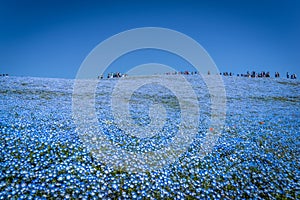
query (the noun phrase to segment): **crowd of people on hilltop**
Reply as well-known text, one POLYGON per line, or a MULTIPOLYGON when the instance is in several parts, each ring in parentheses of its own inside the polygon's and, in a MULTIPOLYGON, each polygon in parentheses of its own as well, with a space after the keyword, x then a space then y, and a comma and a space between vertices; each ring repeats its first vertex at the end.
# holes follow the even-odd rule
POLYGON ((291 77, 287 71, 286 77, 289 79, 289 78, 293 79, 297 79, 297 75, 296 74, 292 74, 291 77))
POLYGON ((171 72, 167 72, 164 74, 169 75, 178 75, 176 74, 181 75, 195 75, 199 73, 200 72, 194 71, 189 71, 185 70, 187 71, 180 71, 176 72, 178 71, 171 72))
MULTIPOLYGON (((128 75, 127 74, 123 74, 119 72, 110 72, 112 73, 108 73, 106 78, 108 79, 112 78, 116 78, 127 77, 128 75)), ((102 73, 99 77, 98 75, 98 79, 103 79, 104 77, 104 76, 102 73)))
POLYGON ((1 76, 4 77, 8 77, 10 75, 6 74, 0 74, 0 78, 1 76))
MULTIPOLYGON (((222 72, 224 73, 220 73, 220 75, 227 76, 233 76, 235 74, 231 72, 227 73, 229 72, 222 72)), ((238 74, 238 76, 239 76, 239 75, 238 74)))
MULTIPOLYGON (((264 77, 268 78, 271 77, 270 72, 266 72, 262 71, 263 72, 258 73, 254 71, 251 72, 251 74, 248 70, 246 74, 241 74, 242 77, 250 77, 255 78, 259 77, 260 78, 264 77)), ((281 75, 277 72, 276 71, 275 76, 275 77, 279 76, 278 77, 281 75)), ((236 75, 239 76, 239 75, 240 74, 236 75)))
MULTIPOLYGON (((237 74, 237 76, 247 77, 258 78, 266 77, 267 78, 271 77, 270 72, 266 72, 262 71, 263 72, 258 73, 254 71, 251 72, 251 74, 248 70, 246 74, 237 74)), ((292 79, 297 79, 297 75, 295 73, 291 75, 289 75, 289 72, 287 72, 286 77, 287 79, 291 78, 292 79)), ((229 76, 233 76, 233 73, 223 72, 224 73, 220 73, 220 75, 229 76)), ((280 78, 280 74, 279 72, 275 72, 275 78, 280 78)))
MULTIPOLYGON (((237 76, 245 77, 260 78, 267 78, 271 77, 271 76, 270 72, 266 72, 264 71, 257 73, 259 72, 252 71, 251 74, 248 70, 245 74, 237 74, 237 76)), ((168 75, 195 75, 200 74, 199 72, 195 71, 178 71, 180 72, 175 71, 173 72, 167 72, 163 74, 168 75)), ((114 72, 116 73, 110 72, 112 73, 108 73, 106 78, 108 79, 113 78, 127 77, 128 76, 127 74, 123 74, 119 72, 114 72)), ((286 78, 289 79, 297 79, 297 75, 295 73, 290 75, 289 76, 289 72, 286 73, 286 78)), ((219 74, 225 76, 234 76, 234 73, 232 72, 223 72, 219 74)), ((281 76, 279 72, 275 72, 275 78, 280 78, 281 76)), ((98 79, 103 79, 104 77, 104 75, 102 73, 99 77, 98 75, 98 79)), ((209 71, 208 70, 207 75, 211 75, 211 72, 209 71)))

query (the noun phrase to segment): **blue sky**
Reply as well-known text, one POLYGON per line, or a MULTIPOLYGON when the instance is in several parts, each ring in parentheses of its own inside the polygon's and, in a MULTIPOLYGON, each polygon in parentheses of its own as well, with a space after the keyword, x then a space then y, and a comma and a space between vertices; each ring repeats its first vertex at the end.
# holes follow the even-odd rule
MULTIPOLYGON (((274 75, 275 70, 283 74, 287 72, 300 74, 300 22, 299 1, 256 1, 237 1, 233 0, 225 1, 131 1, 75 1, 59 0, 46 1, 29 0, 19 1, 12 0, 6 1, 0 1, 0 73, 6 73, 17 76, 28 76, 74 78, 80 65, 91 50, 102 41, 118 33, 129 29, 143 27, 162 27, 172 29, 183 33, 193 38, 203 46, 214 60, 220 71, 231 71, 235 73, 242 73, 248 70, 269 71, 274 75)), ((110 71, 116 71, 125 72, 135 65, 151 62, 156 62, 169 65, 183 71, 188 64, 172 55, 157 51, 142 51, 126 55, 112 64, 110 71)))

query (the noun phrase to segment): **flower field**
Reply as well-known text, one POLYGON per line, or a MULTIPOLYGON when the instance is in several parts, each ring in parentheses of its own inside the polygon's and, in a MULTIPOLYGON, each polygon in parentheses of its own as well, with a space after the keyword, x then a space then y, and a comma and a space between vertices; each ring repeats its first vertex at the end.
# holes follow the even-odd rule
MULTIPOLYGON (((198 132, 188 151, 173 163, 155 171, 133 172, 107 165, 96 158, 77 134, 77 129, 72 116, 72 106, 73 80, 23 77, 0 77, 0 199, 100 199, 256 199, 300 199, 300 84, 299 80, 273 79, 257 79, 238 77, 223 77, 226 93, 226 117, 225 126, 211 152, 203 156, 197 156, 203 136, 209 128, 210 106, 209 95, 204 83, 191 76, 185 77, 191 84, 199 100, 200 111, 198 132)), ((154 89, 150 85, 140 88, 131 98, 130 112, 136 123, 142 126, 149 124, 149 105, 154 102, 164 105, 168 117, 162 131, 148 138, 140 138, 126 134, 116 127, 111 112, 109 95, 118 79, 109 80, 100 80, 101 85, 96 92, 96 110, 100 128, 105 132, 111 143, 128 151, 153 152, 171 143, 180 123, 180 107, 178 101, 172 92, 161 87, 154 89)))

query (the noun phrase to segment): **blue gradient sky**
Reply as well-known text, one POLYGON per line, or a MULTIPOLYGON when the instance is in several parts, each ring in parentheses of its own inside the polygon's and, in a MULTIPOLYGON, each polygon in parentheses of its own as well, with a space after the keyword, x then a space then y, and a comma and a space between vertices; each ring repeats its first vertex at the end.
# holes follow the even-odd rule
MULTIPOLYGON (((74 78, 81 63, 91 50, 102 41, 115 34, 129 29, 149 26, 170 28, 181 32, 193 38, 203 46, 213 59, 221 71, 231 71, 237 73, 247 72, 247 70, 270 71, 273 77, 275 70, 285 74, 287 72, 300 74, 300 11, 300 1, 260 1, 256 0, 248 1, 158 1, 68 1, 64 0, 40 1, 33 0, 21 1, 12 0, 0 1, 0 73, 7 73, 18 76, 30 76, 51 77, 74 78)), ((156 62, 173 66, 183 71, 186 67, 185 63, 169 55, 155 51, 138 52, 126 58, 120 58, 110 69, 125 72, 135 65, 150 62, 156 62)))

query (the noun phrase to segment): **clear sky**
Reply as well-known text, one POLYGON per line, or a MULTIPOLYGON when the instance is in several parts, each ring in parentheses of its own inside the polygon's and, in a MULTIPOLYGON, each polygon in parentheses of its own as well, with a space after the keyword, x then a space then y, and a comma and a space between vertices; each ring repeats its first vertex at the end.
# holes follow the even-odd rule
MULTIPOLYGON (((0 0, 0 73, 6 73, 17 76, 28 76, 74 78, 81 63, 91 50, 102 41, 115 34, 129 29, 141 27, 160 27, 169 28, 183 33, 193 38, 203 46, 214 60, 220 71, 231 71, 235 73, 243 73, 248 70, 269 71, 274 75, 275 70, 285 74, 287 72, 300 74, 300 1, 294 0, 279 1, 253 0, 238 1, 233 0, 225 1, 167 1, 159 0, 145 1, 141 0, 137 1, 128 0, 120 1, 113 0, 109 1, 46 0, 42 1, 34 0, 10 0, 4 1, 0 0)), ((123 72, 129 70, 132 66, 149 62, 156 62, 176 67, 180 70, 184 70, 186 66, 183 62, 163 52, 145 51, 133 53, 117 60, 115 64, 111 69, 123 72)))

